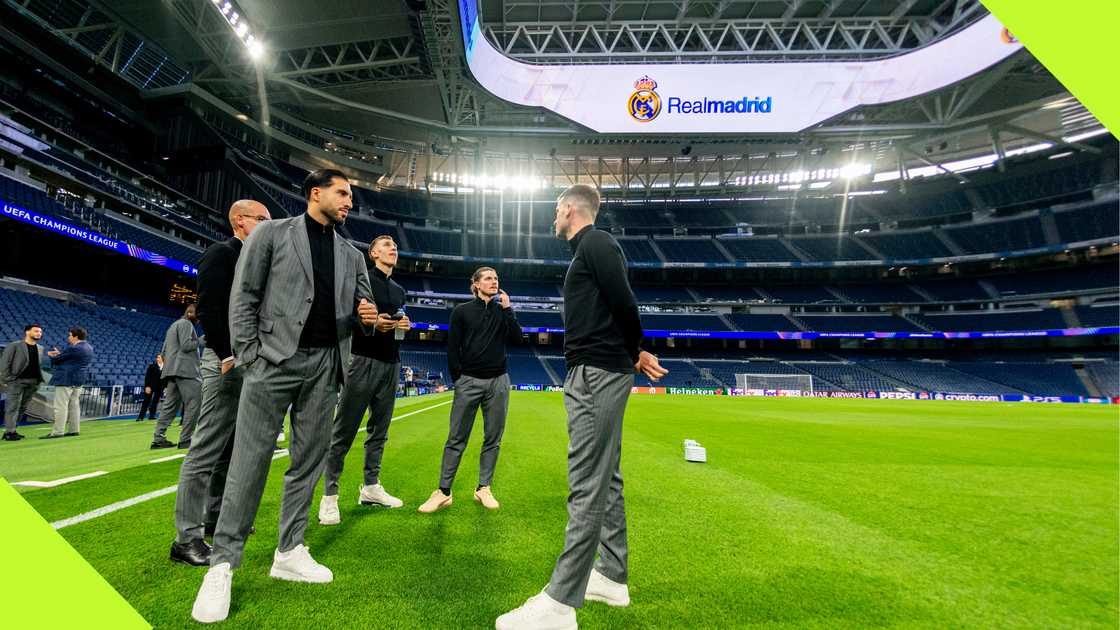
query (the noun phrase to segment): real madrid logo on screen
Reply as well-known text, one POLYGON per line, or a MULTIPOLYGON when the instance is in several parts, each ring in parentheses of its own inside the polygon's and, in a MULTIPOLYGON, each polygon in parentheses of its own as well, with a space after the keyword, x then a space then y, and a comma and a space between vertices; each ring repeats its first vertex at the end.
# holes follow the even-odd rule
POLYGON ((635 90, 630 97, 628 103, 629 115, 638 122, 649 122, 655 119, 661 111, 661 98, 655 91, 657 83, 646 75, 635 82, 635 90))

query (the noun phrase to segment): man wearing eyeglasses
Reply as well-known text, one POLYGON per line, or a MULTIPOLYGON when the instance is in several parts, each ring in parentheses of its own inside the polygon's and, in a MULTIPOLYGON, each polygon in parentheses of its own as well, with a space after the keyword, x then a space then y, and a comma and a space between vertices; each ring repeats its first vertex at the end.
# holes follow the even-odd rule
POLYGON ((171 548, 170 559, 197 566, 208 565, 211 550, 203 535, 212 535, 218 516, 231 456, 238 404, 242 387, 242 369, 236 365, 231 347, 228 310, 235 269, 243 242, 256 227, 271 218, 268 209, 260 203, 252 200, 239 200, 232 205, 228 214, 234 237, 210 246, 201 259, 198 278, 198 313, 206 340, 201 369, 203 377, 200 419, 188 453, 181 467, 175 510, 176 539, 171 548))

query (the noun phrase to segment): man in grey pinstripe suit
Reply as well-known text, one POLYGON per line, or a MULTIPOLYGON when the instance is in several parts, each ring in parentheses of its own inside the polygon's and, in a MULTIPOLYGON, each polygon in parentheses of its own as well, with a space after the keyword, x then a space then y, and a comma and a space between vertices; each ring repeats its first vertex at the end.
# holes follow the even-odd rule
POLYGON ((211 567, 204 578, 191 612, 194 619, 208 624, 228 617, 233 569, 240 565, 245 541, 258 509, 286 408, 291 405, 290 464, 285 474, 280 514, 279 540, 270 574, 276 579, 323 584, 334 580, 331 571, 314 560, 303 543, 314 486, 322 473, 325 453, 330 441, 333 411, 350 356, 351 332, 356 318, 370 334, 377 317, 363 255, 334 232, 335 225, 343 224, 352 205, 351 187, 343 172, 321 169, 309 174, 302 187, 309 204, 306 215, 261 224, 247 239, 237 263, 230 300, 230 331, 235 361, 245 369, 237 417, 233 451, 211 553, 211 567))
POLYGON ((159 419, 156 425, 151 445, 151 449, 170 448, 177 446, 165 438, 167 429, 173 420, 178 406, 182 403, 183 411, 182 428, 180 432, 178 448, 189 448, 201 403, 201 384, 199 339, 194 326, 197 322, 196 305, 190 303, 185 310, 183 317, 175 321, 167 331, 161 353, 165 361, 161 377, 165 382, 165 394, 159 409, 159 419))

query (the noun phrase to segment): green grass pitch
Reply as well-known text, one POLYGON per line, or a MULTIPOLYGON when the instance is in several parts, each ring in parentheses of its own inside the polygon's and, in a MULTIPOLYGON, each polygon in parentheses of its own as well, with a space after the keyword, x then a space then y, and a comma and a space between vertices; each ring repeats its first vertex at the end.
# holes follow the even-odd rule
MULTIPOLYGON (((629 524, 632 607, 620 610, 591 602, 578 614, 582 628, 1116 628, 1118 616, 1118 420, 1116 407, 1030 404, 720 398, 634 395, 628 408, 622 446, 629 524), (686 464, 681 443, 690 437, 708 448, 707 464, 686 464)), ((435 487, 449 408, 446 404, 402 419, 391 426, 382 482, 406 503, 399 511, 358 506, 362 448, 352 448, 342 480, 342 525, 318 526, 316 494, 307 539, 313 555, 336 574, 330 585, 292 584, 269 579, 285 458, 275 461, 243 567, 236 572, 229 628, 492 628, 494 618, 543 588, 559 551, 566 519, 565 417, 560 394, 514 393, 494 490, 503 508, 490 514, 470 500, 477 477, 480 419, 456 481, 454 506, 433 516, 415 510, 435 487)), ((148 461, 177 451, 148 451, 152 422, 108 421, 87 423, 79 439, 0 444, 0 474, 10 480, 50 480, 100 469, 110 474, 49 489, 21 489, 22 495, 50 522, 175 484, 180 460, 149 465, 148 461)), ((204 570, 170 563, 174 495, 167 495, 61 530, 62 535, 150 622, 158 628, 193 627, 189 612, 204 570)), ((397 416, 447 400, 445 395, 399 401, 397 416)))

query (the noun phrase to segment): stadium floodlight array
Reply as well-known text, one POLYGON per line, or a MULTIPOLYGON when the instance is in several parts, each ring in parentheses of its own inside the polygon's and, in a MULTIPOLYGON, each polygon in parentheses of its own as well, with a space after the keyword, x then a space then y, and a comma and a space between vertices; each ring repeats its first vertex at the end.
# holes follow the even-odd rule
POLYGON ((493 175, 482 174, 478 175, 453 173, 434 172, 431 178, 432 182, 453 185, 461 189, 504 190, 510 189, 515 190, 531 191, 546 188, 549 183, 544 179, 530 176, 497 174, 493 175))
POLYGON ((237 37, 244 45, 250 57, 254 60, 258 60, 263 56, 264 50, 263 44, 255 38, 248 23, 236 6, 229 0, 211 0, 213 5, 227 22, 237 37))
POLYGON ((759 390, 800 391, 812 396, 814 392, 813 376, 809 374, 769 374, 735 373, 736 387, 743 390, 759 390))

